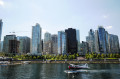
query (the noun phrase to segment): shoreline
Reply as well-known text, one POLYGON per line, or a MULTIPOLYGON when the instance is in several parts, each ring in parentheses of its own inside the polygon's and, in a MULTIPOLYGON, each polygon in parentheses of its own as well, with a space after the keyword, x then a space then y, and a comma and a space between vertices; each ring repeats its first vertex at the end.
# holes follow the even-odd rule
POLYGON ((21 60, 17 61, 19 60, 13 60, 15 61, 11 61, 10 64, 0 64, 1 65, 14 65, 27 64, 33 64, 37 63, 46 64, 57 64, 61 63, 66 64, 71 64, 69 63, 74 64, 86 64, 84 63, 93 64, 120 64, 120 61, 87 61, 89 60, 85 61, 48 61, 34 60, 29 60, 25 61, 27 60, 23 60, 19 61, 21 60), (25 62, 30 62, 28 63, 23 63, 25 62))

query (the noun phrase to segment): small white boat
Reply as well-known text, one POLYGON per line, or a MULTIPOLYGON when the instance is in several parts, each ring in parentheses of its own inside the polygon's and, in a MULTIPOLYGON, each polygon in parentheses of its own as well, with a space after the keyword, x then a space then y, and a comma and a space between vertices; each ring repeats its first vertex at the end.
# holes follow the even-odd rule
POLYGON ((23 64, 30 64, 30 61, 24 61, 23 64))
POLYGON ((0 64, 10 64, 10 62, 6 61, 1 61, 0 64))
POLYGON ((70 69, 88 69, 89 68, 87 62, 86 64, 81 66, 79 65, 70 64, 68 67, 70 69))

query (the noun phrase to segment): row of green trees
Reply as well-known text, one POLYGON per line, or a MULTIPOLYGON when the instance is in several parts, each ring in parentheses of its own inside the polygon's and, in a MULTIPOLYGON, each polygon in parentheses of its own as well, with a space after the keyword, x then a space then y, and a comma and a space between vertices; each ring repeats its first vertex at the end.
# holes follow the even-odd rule
POLYGON ((27 60, 36 59, 47 59, 54 60, 58 60, 71 59, 69 60, 74 59, 76 59, 79 55, 80 54, 76 54, 72 55, 56 55, 58 56, 50 55, 43 55, 39 56, 25 55, 16 55, 12 57, 15 59, 20 59, 18 60, 29 59, 27 60))
POLYGON ((92 54, 87 53, 85 56, 86 59, 91 59, 98 58, 96 59, 109 58, 120 58, 120 54, 119 53, 113 54, 114 53, 106 54, 101 53, 103 54, 90 53, 92 54))
POLYGON ((62 60, 67 59, 71 60, 72 59, 76 59, 77 57, 84 56, 85 58, 88 59, 98 59, 111 58, 120 58, 120 54, 116 53, 117 54, 111 54, 113 53, 109 54, 104 54, 90 53, 91 54, 87 53, 85 56, 84 55, 80 55, 77 53, 78 54, 68 55, 56 55, 58 56, 52 55, 48 55, 50 54, 46 55, 37 56, 27 55, 16 55, 10 54, 0 53, 0 56, 4 56, 11 57, 17 60, 21 60, 26 59, 30 60, 35 59, 44 59, 57 60, 62 60))

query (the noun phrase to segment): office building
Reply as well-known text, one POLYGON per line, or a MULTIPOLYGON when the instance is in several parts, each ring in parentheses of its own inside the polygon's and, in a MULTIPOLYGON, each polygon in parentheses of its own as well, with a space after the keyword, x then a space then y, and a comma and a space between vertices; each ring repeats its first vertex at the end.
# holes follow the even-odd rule
POLYGON ((76 30, 76 29, 69 28, 65 30, 67 42, 67 51, 69 54, 73 54, 77 53, 77 48, 78 50, 77 43, 76 30))
POLYGON ((52 54, 52 47, 51 34, 48 32, 47 31, 44 35, 44 37, 43 50, 44 54, 52 54))
POLYGON ((108 36, 109 38, 108 34, 109 35, 107 31, 106 30, 105 36, 106 48, 106 54, 110 53, 109 52, 109 43, 108 36))
POLYGON ((109 53, 119 53, 119 40, 117 35, 109 34, 108 37, 109 41, 108 39, 109 43, 109 50, 108 48, 109 53))
POLYGON ((80 35, 79 30, 76 30, 76 34, 77 44, 77 53, 80 53, 80 35))
POLYGON ((6 53, 10 53, 9 50, 9 40, 16 40, 16 35, 7 35, 4 37, 3 48, 3 52, 6 53))
POLYGON ((44 46, 43 50, 44 48, 44 54, 43 52, 44 55, 48 54, 52 54, 52 41, 46 41, 48 42, 44 42, 44 46))
POLYGON ((42 54, 43 52, 43 38, 41 41, 42 49, 42 54))
POLYGON ((19 36, 18 35, 17 40, 20 41, 19 47, 19 51, 21 54, 25 54, 30 53, 30 38, 26 36, 19 36))
POLYGON ((98 33, 99 45, 99 51, 102 53, 106 54, 107 53, 106 44, 106 33, 105 29, 101 26, 100 25, 98 29, 98 33))
POLYGON ((1 50, 3 43, 4 42, 1 42, 2 31, 3 23, 1 18, 0 21, 0 52, 2 52, 2 48, 1 50))
POLYGON ((2 31, 3 23, 1 19, 0 20, 0 40, 1 42, 2 31))
POLYGON ((34 55, 41 55, 42 53, 42 48, 41 41, 41 37, 42 33, 41 35, 42 32, 41 31, 42 29, 38 23, 36 23, 36 25, 32 27, 32 50, 31 54, 34 55))
POLYGON ((99 48, 99 43, 98 34, 98 30, 95 30, 95 52, 99 54, 100 53, 99 48))
POLYGON ((86 42, 88 43, 89 47, 89 52, 95 52, 95 35, 93 30, 91 29, 90 28, 89 34, 86 38, 86 42))
POLYGON ((66 49, 66 33, 63 31, 58 31, 58 54, 67 54, 66 49))
POLYGON ((16 40, 9 40, 9 50, 8 50, 10 54, 11 54, 15 55, 19 53, 19 44, 20 42, 16 40))
POLYGON ((51 40, 51 34, 48 32, 47 31, 44 35, 44 42, 52 41, 51 40))
POLYGON ((3 52, 3 41, 1 41, 0 44, 0 52, 3 52))
POLYGON ((79 54, 83 55, 87 54, 89 51, 89 46, 87 42, 82 41, 81 45, 80 46, 80 51, 81 53, 79 54))
POLYGON ((58 54, 58 35, 55 34, 51 36, 52 42, 52 53, 56 55, 58 54))

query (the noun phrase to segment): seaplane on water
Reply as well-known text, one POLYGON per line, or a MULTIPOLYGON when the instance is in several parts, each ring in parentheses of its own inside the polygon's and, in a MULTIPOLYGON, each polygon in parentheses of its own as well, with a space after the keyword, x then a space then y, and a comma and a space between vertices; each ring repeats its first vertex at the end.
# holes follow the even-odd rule
POLYGON ((87 62, 86 64, 81 66, 79 65, 70 64, 68 67, 70 69, 88 69, 89 68, 87 62))
POLYGON ((81 66, 82 65, 77 65, 71 64, 68 66, 69 70, 66 70, 63 72, 68 73, 76 73, 83 72, 87 72, 89 70, 83 70, 85 69, 89 69, 87 62, 86 64, 81 66))

